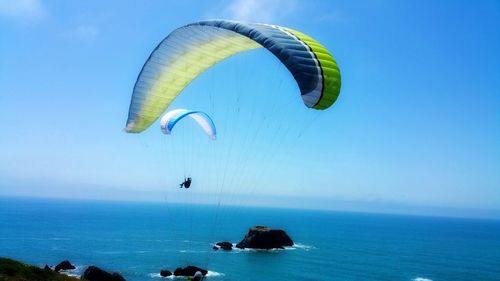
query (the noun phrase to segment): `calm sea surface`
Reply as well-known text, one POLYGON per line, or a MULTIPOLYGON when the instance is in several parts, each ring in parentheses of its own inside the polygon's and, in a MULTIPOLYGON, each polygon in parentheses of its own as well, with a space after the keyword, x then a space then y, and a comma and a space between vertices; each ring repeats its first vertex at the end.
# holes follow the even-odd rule
POLYGON ((129 281, 150 280, 161 280, 158 273, 161 268, 172 270, 179 266, 193 264, 210 270, 208 280, 398 280, 406 281, 417 280, 449 281, 470 280, 500 280, 500 221, 405 216, 275 209, 181 205, 162 203, 129 203, 65 200, 0 198, 0 256, 13 258, 36 265, 54 265, 66 258, 79 267, 72 274, 80 274, 88 265, 96 265, 107 270, 119 272, 129 281), (211 251, 211 243, 226 240, 235 243, 241 240, 249 227, 254 225, 265 225, 286 230, 297 244, 294 248, 272 251, 211 251))

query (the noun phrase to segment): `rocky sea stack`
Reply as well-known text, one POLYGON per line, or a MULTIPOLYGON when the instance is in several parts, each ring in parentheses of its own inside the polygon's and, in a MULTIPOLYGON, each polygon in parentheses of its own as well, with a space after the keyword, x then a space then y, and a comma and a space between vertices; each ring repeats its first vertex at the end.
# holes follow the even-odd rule
POLYGON ((76 268, 75 266, 71 264, 68 260, 65 260, 56 265, 54 271, 58 272, 62 270, 72 270, 76 268))
POLYGON ((244 239, 237 244, 236 247, 242 249, 248 248, 253 249, 282 249, 285 247, 294 245, 294 243, 287 233, 283 230, 275 229, 271 229, 270 227, 262 226, 254 226, 256 227, 250 228, 244 239))
POLYGON ((87 280, 90 281, 125 281, 125 280, 120 274, 116 273, 109 273, 95 266, 89 266, 85 271, 81 279, 87 280))

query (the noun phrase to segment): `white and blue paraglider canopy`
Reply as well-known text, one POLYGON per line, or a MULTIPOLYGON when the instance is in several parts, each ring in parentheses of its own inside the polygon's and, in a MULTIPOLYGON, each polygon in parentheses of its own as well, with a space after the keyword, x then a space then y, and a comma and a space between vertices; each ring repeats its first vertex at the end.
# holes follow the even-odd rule
POLYGON ((182 119, 188 116, 195 120, 211 140, 216 140, 216 128, 214 123, 212 119, 205 113, 201 111, 190 110, 186 109, 175 109, 166 113, 161 119, 160 123, 162 132, 165 134, 170 134, 177 123, 182 119))

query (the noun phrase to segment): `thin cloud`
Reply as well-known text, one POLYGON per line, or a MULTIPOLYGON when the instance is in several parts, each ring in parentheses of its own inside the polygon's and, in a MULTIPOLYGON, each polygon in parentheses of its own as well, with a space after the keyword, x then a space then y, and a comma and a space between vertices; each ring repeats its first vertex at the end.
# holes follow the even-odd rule
POLYGON ((47 11, 43 4, 40 0, 0 0, 0 16, 7 19, 21 22, 26 23, 37 21, 46 17, 47 15, 47 11))
POLYGON ((314 18, 314 21, 319 22, 331 23, 332 22, 342 22, 346 20, 339 11, 333 11, 331 12, 322 14, 314 18))
POLYGON ((221 16, 235 20, 270 23, 276 22, 293 14, 297 9, 298 3, 294 0, 233 0, 227 4, 220 14, 221 16))
POLYGON ((98 37, 100 32, 97 26, 93 25, 86 24, 82 24, 71 30, 70 35, 72 38, 88 42, 93 42, 98 37))
POLYGON ((67 25, 66 36, 70 39, 76 41, 87 43, 92 43, 96 41, 99 37, 101 33, 102 21, 100 17, 92 14, 80 14, 72 19, 73 23, 67 25))

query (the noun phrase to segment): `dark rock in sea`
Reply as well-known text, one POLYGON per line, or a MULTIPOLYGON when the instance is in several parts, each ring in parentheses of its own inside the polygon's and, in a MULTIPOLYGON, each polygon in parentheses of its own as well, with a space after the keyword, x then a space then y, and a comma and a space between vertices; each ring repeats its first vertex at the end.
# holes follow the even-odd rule
POLYGON ((237 244, 236 247, 242 249, 248 248, 257 249, 276 249, 274 248, 282 249, 286 246, 292 246, 295 244, 292 240, 284 230, 272 229, 268 227, 262 226, 255 226, 257 227, 250 228, 244 239, 237 244))
POLYGON ((164 277, 168 277, 172 275, 172 272, 168 270, 161 270, 160 272, 160 276, 164 277))
POLYGON ((52 271, 52 269, 46 264, 44 268, 44 270, 52 271))
POLYGON ((176 276, 194 276, 197 271, 201 272, 204 277, 208 272, 208 271, 195 266, 190 265, 184 268, 180 268, 175 269, 174 274, 176 276))
POLYGON ((183 268, 179 267, 174 270, 174 275, 177 276, 183 276, 184 270, 183 272, 183 268))
POLYGON ((58 272, 62 270, 71 270, 76 268, 75 266, 71 264, 68 260, 65 260, 56 265, 54 271, 58 272))
POLYGON ((233 245, 232 244, 232 243, 224 241, 225 242, 220 242, 216 243, 216 245, 223 249, 227 251, 232 250, 233 245))
POLYGON ((109 273, 95 266, 89 266, 85 271, 81 277, 82 280, 95 281, 125 281, 125 280, 120 274, 116 273, 109 273))
POLYGON ((218 250, 219 248, 219 247, 215 245, 211 248, 214 250, 218 250))

